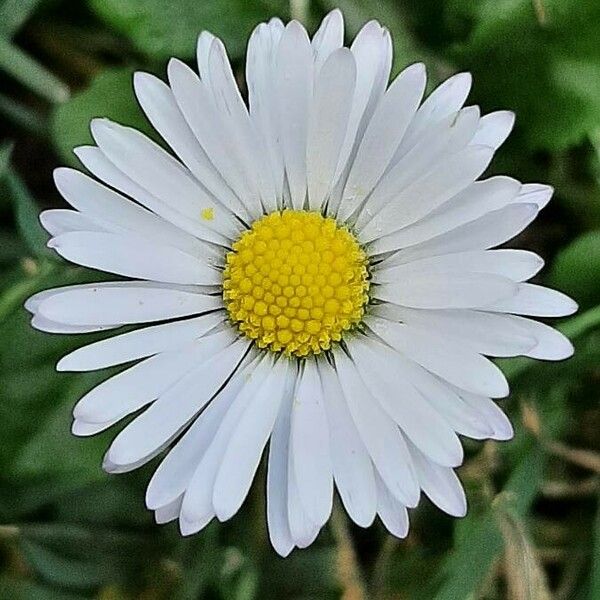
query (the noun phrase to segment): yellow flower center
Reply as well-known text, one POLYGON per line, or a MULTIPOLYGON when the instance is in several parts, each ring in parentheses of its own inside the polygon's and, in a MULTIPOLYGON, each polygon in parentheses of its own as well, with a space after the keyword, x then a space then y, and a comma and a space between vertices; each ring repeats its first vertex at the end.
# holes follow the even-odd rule
POLYGON ((368 298, 369 283, 366 256, 351 232, 337 224, 335 220, 314 212, 286 210, 269 214, 254 222, 251 228, 242 234, 226 257, 223 286, 225 302, 230 318, 246 336, 256 341, 259 347, 301 357, 329 349, 332 342, 341 340, 343 332, 351 329, 361 321, 368 298))

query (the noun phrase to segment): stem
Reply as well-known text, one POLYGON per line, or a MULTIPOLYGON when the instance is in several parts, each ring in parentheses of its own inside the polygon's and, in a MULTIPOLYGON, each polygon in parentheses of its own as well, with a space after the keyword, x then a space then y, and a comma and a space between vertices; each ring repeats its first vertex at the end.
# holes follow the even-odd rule
POLYGON ((387 533, 386 537, 376 558, 371 585, 371 590, 375 598, 383 600, 386 596, 385 591, 385 586, 391 559, 399 543, 398 539, 387 533))
POLYGON ((290 0, 290 14, 291 18, 300 22, 306 25, 307 21, 309 4, 309 0, 290 0))
POLYGON ((17 525, 0 525, 0 538, 5 540, 17 538, 20 532, 20 531, 17 525))
POLYGON ((337 549, 337 562, 336 566, 339 582, 342 588, 342 600, 367 600, 368 596, 367 594, 363 576, 359 565, 349 529, 347 518, 339 504, 335 502, 331 518, 332 533, 336 541, 337 549))

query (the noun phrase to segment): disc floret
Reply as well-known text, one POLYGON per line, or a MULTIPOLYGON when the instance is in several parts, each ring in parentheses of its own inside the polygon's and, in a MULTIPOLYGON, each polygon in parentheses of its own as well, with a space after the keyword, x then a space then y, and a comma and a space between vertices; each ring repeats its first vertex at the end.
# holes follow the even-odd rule
POLYGON ((351 232, 333 219, 314 212, 286 210, 267 215, 256 221, 233 245, 226 257, 223 286, 224 299, 230 318, 244 334, 255 341, 259 347, 300 357, 319 353, 330 348, 332 343, 341 340, 343 333, 355 327, 362 319, 367 302, 369 285, 367 256, 351 232))

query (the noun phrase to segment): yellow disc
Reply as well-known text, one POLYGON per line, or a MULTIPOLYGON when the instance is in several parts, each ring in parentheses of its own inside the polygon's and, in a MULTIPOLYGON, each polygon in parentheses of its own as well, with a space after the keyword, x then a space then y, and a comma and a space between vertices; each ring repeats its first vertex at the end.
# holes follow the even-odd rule
POLYGON ((241 235, 227 255, 223 281, 224 299, 230 318, 246 336, 256 341, 259 347, 300 357, 330 349, 332 341, 341 341, 343 332, 351 329, 361 321, 368 299, 369 282, 366 255, 351 232, 337 224, 335 220, 314 212, 287 210, 267 215, 253 223, 252 227, 241 235))

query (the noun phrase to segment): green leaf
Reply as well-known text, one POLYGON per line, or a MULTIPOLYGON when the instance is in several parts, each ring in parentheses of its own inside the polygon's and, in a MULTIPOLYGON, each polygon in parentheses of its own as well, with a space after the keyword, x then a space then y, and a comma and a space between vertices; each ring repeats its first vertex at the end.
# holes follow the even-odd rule
POLYGON ((16 171, 9 170, 7 176, 7 186, 12 198, 19 233, 31 252, 36 256, 49 258, 53 256, 46 245, 49 236, 42 227, 39 221, 39 209, 26 186, 16 171))
POLYGON ((41 578, 55 585, 83 589, 103 585, 135 580, 141 574, 142 566, 148 564, 153 555, 150 539, 135 533, 58 523, 19 526, 18 540, 27 562, 41 578))
POLYGON ((54 265, 48 261, 43 261, 37 268, 37 272, 30 277, 25 278, 21 278, 17 281, 0 292, 0 323, 14 312, 14 310, 22 305, 24 301, 38 289, 52 272, 54 265))
POLYGON ((599 496, 594 526, 594 534, 592 562, 589 600, 593 600, 600 597, 600 498, 599 496))
POLYGON ((25 580, 3 575, 0 578, 0 598, 14 600, 85 600, 85 597, 78 595, 74 595, 60 591, 51 587, 25 580))
POLYGON ((0 179, 2 179, 6 173, 8 169, 12 152, 14 145, 12 142, 3 142, 0 148, 0 179))
POLYGON ((390 0, 326 0, 326 4, 329 9, 340 8, 343 12, 347 30, 350 37, 354 37, 361 27, 370 20, 376 19, 383 25, 389 29, 393 42, 393 72, 396 73, 410 64, 416 62, 425 62, 428 67, 428 78, 433 81, 438 80, 436 74, 442 66, 442 61, 434 59, 432 54, 418 44, 412 32, 407 25, 406 10, 397 2, 390 0))
POLYGON ((600 126, 600 6, 597 0, 543 0, 543 16, 535 10, 535 3, 530 0, 479 0, 472 2, 455 2, 450 5, 449 20, 464 20, 473 24, 467 39, 456 48, 455 54, 460 63, 474 74, 473 98, 487 108, 509 108, 516 111, 518 117, 517 124, 531 147, 538 148, 561 149, 578 142, 589 132, 600 126))
POLYGON ((128 68, 106 70, 92 80, 88 88, 72 97, 70 101, 60 106, 56 107, 51 117, 51 134, 54 144, 62 159, 71 164, 78 165, 72 153, 73 147, 93 143, 89 129, 90 121, 97 117, 105 117, 148 133, 150 128, 135 100, 132 84, 133 71, 128 68))
MULTIPOLYGON (((478 515, 472 512, 463 519, 457 522, 457 542, 444 568, 445 580, 441 588, 435 596, 435 600, 452 600, 471 597, 484 579, 504 547, 501 534, 498 528, 493 509, 491 505, 484 515, 478 515)), ((545 462, 543 452, 534 440, 530 440, 528 451, 513 472, 503 490, 515 499, 514 509, 521 518, 526 515, 541 484, 545 462)))
POLYGON ((0 94, 0 112, 7 120, 41 138, 47 134, 46 121, 42 116, 32 109, 6 95, 0 94))
MULTIPOLYGON (((42 426, 21 448, 13 466, 13 472, 21 477, 32 477, 52 474, 55 480, 70 481, 74 486, 103 479, 105 476, 101 468, 101 460, 110 439, 111 433, 84 438, 77 438, 71 434, 70 429, 72 408, 76 401, 91 387, 90 382, 98 383, 107 374, 97 374, 85 376, 79 374, 73 377, 68 376, 69 384, 61 388, 60 393, 54 400, 56 404, 50 412, 41 415, 42 426)), ((54 378, 65 377, 55 373, 54 378)))
POLYGON ((288 14, 288 3, 281 0, 213 0, 209 1, 187 0, 172 0, 168 3, 161 0, 88 0, 92 9, 111 26, 130 38, 139 50, 154 58, 165 59, 174 56, 186 59, 194 57, 197 37, 201 31, 208 30, 222 39, 232 57, 238 57, 244 54, 247 39, 255 25, 277 15, 284 17, 288 14))
POLYGON ((597 283, 600 279, 600 231, 591 231, 580 236, 559 252, 556 257, 549 274, 548 281, 551 286, 567 291, 580 305, 588 306, 600 303, 600 290, 597 283))
POLYGON ((61 103, 66 101, 70 94, 68 87, 46 68, 24 52, 10 41, 0 36, 0 69, 6 72, 17 80, 23 85, 43 98, 53 103, 61 103))
POLYGON ((6 37, 11 37, 20 30, 24 24, 33 14, 38 6, 41 4, 42 0, 2 0, 0 3, 0 34, 6 37))

